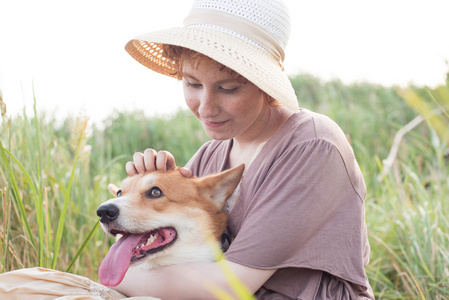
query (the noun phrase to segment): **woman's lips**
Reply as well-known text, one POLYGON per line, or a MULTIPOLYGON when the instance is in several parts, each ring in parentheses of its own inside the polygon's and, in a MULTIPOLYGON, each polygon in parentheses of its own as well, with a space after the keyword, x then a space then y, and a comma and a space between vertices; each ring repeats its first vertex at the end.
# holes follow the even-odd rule
POLYGON ((211 121, 203 120, 204 124, 209 127, 216 128, 222 126, 226 123, 228 122, 226 121, 219 122, 213 121, 211 121))

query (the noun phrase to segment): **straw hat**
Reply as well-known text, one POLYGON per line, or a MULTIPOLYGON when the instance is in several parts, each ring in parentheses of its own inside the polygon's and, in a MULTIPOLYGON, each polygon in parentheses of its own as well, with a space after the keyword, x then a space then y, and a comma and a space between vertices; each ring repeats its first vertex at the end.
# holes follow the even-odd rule
POLYGON ((189 14, 184 21, 183 27, 172 28, 165 30, 148 33, 137 37, 128 42, 125 48, 132 57, 142 64, 151 69, 162 74, 173 77, 176 61, 166 56, 161 47, 162 44, 167 44, 185 47, 201 53, 232 69, 253 83, 284 106, 294 111, 298 110, 298 102, 291 84, 283 69, 284 53, 290 32, 290 20, 288 10, 281 0, 195 0, 189 14))

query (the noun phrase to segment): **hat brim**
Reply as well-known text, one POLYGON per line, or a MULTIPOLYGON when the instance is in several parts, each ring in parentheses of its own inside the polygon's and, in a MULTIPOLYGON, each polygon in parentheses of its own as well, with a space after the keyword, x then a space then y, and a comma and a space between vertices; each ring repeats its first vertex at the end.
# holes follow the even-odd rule
POLYGON ((284 106, 294 111, 299 109, 298 102, 290 81, 279 65, 278 61, 271 55, 262 49, 228 33, 208 28, 201 28, 179 27, 148 33, 137 37, 128 42, 125 49, 132 57, 145 66, 155 71, 168 76, 174 77, 174 61, 165 56, 161 48, 161 44, 168 44, 188 48, 203 54, 213 59, 235 71, 253 83, 284 106))

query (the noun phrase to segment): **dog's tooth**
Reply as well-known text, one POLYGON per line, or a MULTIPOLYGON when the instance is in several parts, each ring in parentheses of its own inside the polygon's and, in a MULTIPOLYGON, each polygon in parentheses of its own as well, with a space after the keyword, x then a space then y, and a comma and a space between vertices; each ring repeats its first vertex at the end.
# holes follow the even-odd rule
POLYGON ((147 239, 147 243, 144 245, 147 246, 151 244, 156 240, 157 236, 157 234, 153 235, 152 235, 147 239))

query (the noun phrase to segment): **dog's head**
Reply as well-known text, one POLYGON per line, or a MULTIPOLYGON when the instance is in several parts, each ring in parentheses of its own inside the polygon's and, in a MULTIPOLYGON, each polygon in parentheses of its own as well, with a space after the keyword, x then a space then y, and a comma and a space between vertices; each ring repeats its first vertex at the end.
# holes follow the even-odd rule
POLYGON ((177 170, 162 172, 157 171, 125 178, 119 189, 113 185, 109 185, 110 191, 118 197, 106 201, 97 210, 103 230, 118 239, 112 247, 101 265, 99 272, 100 281, 104 284, 110 286, 119 285, 130 265, 136 265, 143 262, 148 268, 179 263, 213 260, 213 249, 205 242, 212 237, 219 240, 226 227, 227 215, 223 210, 226 201, 232 194, 243 174, 244 164, 221 173, 200 178, 186 178, 177 170))

